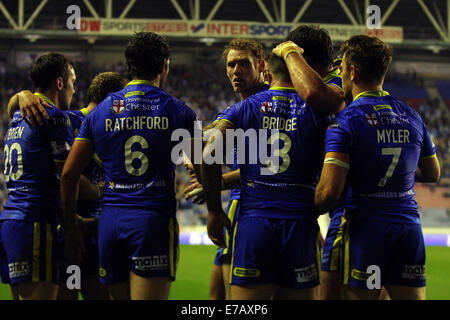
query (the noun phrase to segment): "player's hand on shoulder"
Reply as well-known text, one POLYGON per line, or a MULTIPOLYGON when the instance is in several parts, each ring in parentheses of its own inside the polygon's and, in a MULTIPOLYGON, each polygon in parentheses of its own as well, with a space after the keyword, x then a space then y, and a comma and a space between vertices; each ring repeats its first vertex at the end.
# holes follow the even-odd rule
POLYGON ((207 227, 208 235, 212 242, 218 246, 223 248, 227 247, 224 237, 223 228, 226 228, 229 235, 231 235, 231 222, 228 217, 222 209, 214 211, 209 211, 207 227))
POLYGON ((49 116, 45 108, 46 107, 52 108, 48 103, 38 96, 35 95, 26 89, 25 91, 21 91, 18 95, 18 99, 19 107, 21 114, 24 119, 28 118, 28 120, 32 126, 36 126, 36 123, 43 126, 42 116, 47 119, 49 119, 49 116))

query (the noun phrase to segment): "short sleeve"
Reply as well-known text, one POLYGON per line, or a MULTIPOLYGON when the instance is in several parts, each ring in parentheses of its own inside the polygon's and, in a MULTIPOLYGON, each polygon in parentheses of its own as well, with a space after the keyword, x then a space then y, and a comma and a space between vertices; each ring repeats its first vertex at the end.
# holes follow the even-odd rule
POLYGON ((422 159, 430 158, 436 156, 436 148, 432 140, 429 132, 424 123, 423 125, 423 141, 420 156, 421 160, 422 159))
POLYGON ((236 128, 242 128, 242 123, 243 117, 242 112, 243 108, 242 107, 242 103, 238 103, 229 107, 223 111, 220 120, 224 120, 229 122, 233 124, 236 128))
POLYGON ((81 140, 82 141, 93 141, 92 128, 92 120, 94 113, 92 113, 86 117, 82 123, 77 136, 75 139, 77 141, 81 140))
POLYGON ((352 139, 349 124, 348 118, 340 114, 335 119, 328 127, 325 138, 325 152, 333 152, 350 153, 351 143, 352 139))
POLYGON ((326 83, 329 85, 330 85, 334 86, 338 88, 343 92, 342 83, 342 78, 340 77, 335 77, 333 78, 326 83))
POLYGON ((51 148, 52 155, 53 159, 57 162, 61 162, 65 161, 69 153, 71 146, 73 143, 73 134, 71 125, 69 119, 67 115, 61 113, 57 115, 53 116, 49 119, 50 124, 48 127, 48 138, 51 148))

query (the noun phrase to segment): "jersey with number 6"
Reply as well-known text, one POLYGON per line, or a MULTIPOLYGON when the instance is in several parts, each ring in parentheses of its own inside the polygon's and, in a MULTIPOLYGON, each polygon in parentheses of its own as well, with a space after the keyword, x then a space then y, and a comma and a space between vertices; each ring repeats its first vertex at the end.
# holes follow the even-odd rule
POLYGON ((415 173, 419 159, 436 156, 436 151, 422 118, 410 107, 401 101, 391 96, 385 91, 362 92, 350 105, 337 116, 334 123, 330 125, 326 135, 326 152, 338 152, 350 154, 350 167, 347 180, 349 189, 346 193, 345 205, 354 207, 361 217, 391 222, 420 223, 417 203, 414 198, 414 191, 415 173))
POLYGON ((46 109, 50 119, 44 119, 44 125, 33 127, 29 125, 27 121, 23 120, 19 110, 14 115, 10 127, 5 135, 4 156, 4 172, 8 193, 8 198, 0 215, 0 220, 9 219, 43 222, 56 222, 60 203, 59 190, 59 176, 56 170, 55 162, 64 162, 68 154, 73 141, 73 137, 69 119, 65 113, 57 108, 46 109))
POLYGON ((196 114, 182 102, 174 98, 161 89, 152 85, 150 81, 138 80, 133 80, 122 90, 108 95, 84 120, 76 140, 89 140, 93 142, 95 150, 103 165, 103 172, 106 184, 104 191, 103 205, 160 209, 173 216, 176 206, 174 187, 174 170, 175 166, 172 160, 172 149, 179 141, 171 141, 172 132, 177 129, 185 129, 193 138, 196 114))
POLYGON ((248 138, 237 138, 238 161, 240 165, 241 181, 241 217, 250 216, 285 219, 312 219, 316 218, 313 200, 318 177, 323 161, 323 142, 326 129, 330 122, 330 116, 320 115, 302 101, 300 97, 293 88, 279 87, 273 87, 268 90, 254 95, 230 107, 224 111, 223 119, 232 122, 236 128, 242 129, 248 138), (245 151, 239 151, 239 144, 245 140, 245 151))

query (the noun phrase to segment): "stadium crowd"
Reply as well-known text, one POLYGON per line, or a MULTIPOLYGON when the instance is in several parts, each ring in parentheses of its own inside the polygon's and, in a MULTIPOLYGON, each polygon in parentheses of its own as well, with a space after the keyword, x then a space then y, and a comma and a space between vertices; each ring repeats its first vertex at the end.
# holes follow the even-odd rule
MULTIPOLYGON (((234 93, 224 72, 222 76, 217 76, 217 70, 223 70, 223 62, 219 60, 216 64, 204 63, 200 61, 189 65, 172 65, 166 87, 166 91, 189 105, 196 113, 199 119, 207 124, 212 121, 218 112, 239 101, 238 95, 234 93)), ((450 178, 450 113, 442 111, 438 106, 438 102, 426 98, 423 103, 416 106, 426 123, 433 137, 438 150, 439 160, 441 164, 441 178, 450 178)), ((32 84, 27 70, 10 70, 0 63, 0 147, 3 153, 4 136, 9 124, 6 109, 9 98, 15 93, 21 90, 32 88, 32 84)), ((74 109, 81 108, 87 104, 86 92, 92 78, 100 72, 113 71, 128 77, 126 65, 122 63, 114 64, 105 64, 100 67, 94 67, 89 62, 78 61, 76 65, 77 73, 76 90, 71 104, 74 109)), ((193 216, 185 220, 187 224, 205 224, 207 217, 207 212, 205 206, 196 206, 189 200, 184 199, 183 190, 189 183, 190 178, 181 166, 176 169, 176 187, 178 206, 181 210, 188 210, 193 216)), ((424 79, 415 72, 404 74, 393 72, 389 72, 386 82, 392 83, 416 89, 423 89, 424 79)), ((6 188, 3 174, 0 174, 0 204, 6 200, 6 188)), ((229 194, 225 194, 222 200, 226 203, 229 194)), ((1 172, 3 172, 3 157, 1 163, 1 172)), ((396 95, 396 91, 391 93, 396 95)))

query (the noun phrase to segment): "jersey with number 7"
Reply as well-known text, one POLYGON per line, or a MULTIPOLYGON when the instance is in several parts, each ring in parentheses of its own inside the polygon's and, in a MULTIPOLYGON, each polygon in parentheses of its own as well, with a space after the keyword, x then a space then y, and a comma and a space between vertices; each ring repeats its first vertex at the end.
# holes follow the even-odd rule
POLYGON ((171 157, 172 149, 179 141, 171 141, 172 132, 177 129, 186 129, 193 138, 196 114, 182 102, 172 97, 163 90, 144 80, 132 80, 123 90, 110 94, 87 116, 82 125, 76 140, 91 140, 94 145, 95 151, 102 162, 104 176, 106 182, 103 201, 103 206, 117 206, 160 209, 174 213, 176 205, 174 186, 174 164, 171 157))
POLYGON ((336 117, 335 121, 329 128, 326 135, 326 152, 338 152, 350 154, 350 167, 347 180, 347 186, 352 192, 346 192, 347 196, 345 203, 356 207, 361 216, 388 222, 403 222, 420 224, 418 206, 414 198, 414 190, 415 174, 419 159, 436 156, 435 147, 432 142, 423 120, 417 112, 403 102, 391 96, 385 91, 362 92, 344 111, 336 117))

